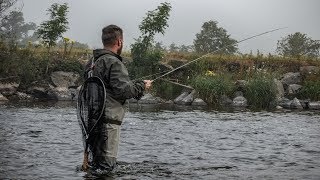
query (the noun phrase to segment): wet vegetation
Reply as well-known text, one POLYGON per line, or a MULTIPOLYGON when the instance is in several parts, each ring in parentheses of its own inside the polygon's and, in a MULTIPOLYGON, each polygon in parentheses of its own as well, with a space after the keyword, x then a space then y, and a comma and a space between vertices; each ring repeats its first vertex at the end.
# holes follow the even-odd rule
MULTIPOLYGON (((157 76, 147 76, 153 74, 159 74, 182 65, 195 59, 202 57, 206 53, 215 52, 198 61, 180 69, 164 78, 164 79, 195 87, 197 95, 209 104, 214 105, 219 104, 221 96, 225 95, 232 98, 239 89, 236 85, 237 80, 247 80, 245 88, 240 89, 248 100, 249 106, 260 108, 268 108, 275 99, 276 94, 273 79, 280 79, 283 74, 289 72, 298 72, 301 66, 315 66, 320 67, 319 50, 319 42, 312 39, 306 35, 298 32, 285 37, 278 42, 277 55, 258 53, 242 54, 237 51, 237 45, 224 28, 218 26, 218 22, 212 21, 205 22, 196 36, 193 45, 184 45, 178 46, 173 43, 168 48, 156 41, 153 37, 157 34, 165 34, 172 5, 168 3, 162 3, 155 10, 147 12, 139 27, 141 34, 131 46, 131 50, 123 54, 128 60, 127 65, 132 79, 152 79, 157 76)), ((48 80, 51 73, 55 71, 72 71, 83 75, 83 66, 90 57, 92 50, 85 44, 63 37, 63 33, 68 29, 68 21, 66 17, 68 12, 68 5, 53 4, 47 11, 52 14, 48 20, 42 23, 37 30, 34 23, 25 23, 21 12, 17 13, 1 11, 0 46, 0 78, 16 77, 20 82, 20 89, 25 89, 32 83, 48 80), (20 31, 10 33, 11 27, 20 27, 20 31), (30 32, 35 32, 29 37, 30 32)), ((320 100, 320 75, 303 76, 303 86, 299 95, 300 99, 320 100)), ((152 90, 155 95, 168 99, 173 99, 179 95, 184 88, 160 79, 155 82, 152 90)), ((8 5, 14 6, 14 3, 8 5)))

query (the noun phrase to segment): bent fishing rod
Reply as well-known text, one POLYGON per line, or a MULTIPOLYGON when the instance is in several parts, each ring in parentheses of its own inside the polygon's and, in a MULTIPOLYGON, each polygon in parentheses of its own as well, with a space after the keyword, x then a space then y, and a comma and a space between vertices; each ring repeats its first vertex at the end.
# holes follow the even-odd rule
MULTIPOLYGON (((198 61, 206 57, 211 54, 219 51, 225 48, 239 44, 243 42, 260 36, 273 32, 277 31, 288 28, 286 27, 281 27, 283 28, 279 28, 271 30, 258 34, 252 36, 241 40, 231 44, 224 46, 223 47, 216 50, 212 52, 206 54, 198 58, 184 64, 176 68, 169 71, 162 72, 146 76, 143 77, 146 77, 148 77, 163 73, 165 73, 161 75, 150 81, 152 81, 153 82, 159 79, 162 79, 163 77, 168 75, 172 73, 181 68, 198 61)), ((138 79, 144 78, 142 77, 138 79)))

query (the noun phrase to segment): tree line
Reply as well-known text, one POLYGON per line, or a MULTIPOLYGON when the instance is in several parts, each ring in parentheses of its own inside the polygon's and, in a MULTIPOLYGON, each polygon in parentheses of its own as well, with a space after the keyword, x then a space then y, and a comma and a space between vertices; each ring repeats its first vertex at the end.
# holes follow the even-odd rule
MULTIPOLYGON (((176 45, 174 42, 167 47, 160 42, 154 42, 154 35, 157 33, 165 34, 165 30, 168 26, 167 21, 170 15, 171 6, 170 3, 162 3, 158 8, 153 11, 149 11, 139 26, 142 35, 131 46, 131 51, 134 57, 136 50, 142 51, 151 48, 158 51, 169 52, 177 52, 181 53, 194 52, 200 54, 204 54, 214 52, 220 54, 235 54, 240 52, 236 44, 237 40, 233 39, 226 29, 219 26, 217 21, 211 20, 203 23, 199 33, 196 34, 192 45, 176 45)), ((0 0, 0 40, 12 45, 25 46, 31 43, 40 43, 49 48, 57 45, 62 46, 66 43, 62 36, 69 28, 67 15, 69 6, 66 4, 60 4, 54 3, 47 11, 50 16, 49 20, 45 21, 38 26, 32 22, 24 22, 23 12, 13 9, 18 0, 0 0)), ((313 58, 320 56, 320 40, 314 40, 306 34, 299 32, 295 32, 284 37, 278 40, 276 52, 281 56, 290 57, 298 57, 305 56, 313 58)), ((74 47, 89 48, 87 44, 74 41, 74 47)))

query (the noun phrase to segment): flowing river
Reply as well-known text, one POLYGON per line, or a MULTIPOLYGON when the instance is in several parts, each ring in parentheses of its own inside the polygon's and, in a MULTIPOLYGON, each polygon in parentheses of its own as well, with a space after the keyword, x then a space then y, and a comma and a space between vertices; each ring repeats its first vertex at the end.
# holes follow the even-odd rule
MULTIPOLYGON (((151 107, 130 108, 126 115, 122 128, 121 141, 119 153, 119 165, 115 174, 104 179, 320 179, 320 112, 303 111, 299 112, 285 112, 217 111, 204 109, 194 110, 187 110, 183 107, 169 108, 151 107)), ((83 149, 80 130, 77 119, 75 105, 66 103, 50 104, 35 103, 37 104, 8 104, 0 105, 0 179, 92 179, 76 169, 82 163, 83 149)))

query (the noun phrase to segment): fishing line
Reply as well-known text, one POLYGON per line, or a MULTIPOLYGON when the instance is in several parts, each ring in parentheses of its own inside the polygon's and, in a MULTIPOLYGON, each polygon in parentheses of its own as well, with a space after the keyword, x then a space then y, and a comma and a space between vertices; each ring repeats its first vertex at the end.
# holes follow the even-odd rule
MULTIPOLYGON (((248 40, 262 35, 270 33, 276 31, 288 28, 286 27, 281 27, 283 28, 279 28, 271 30, 258 34, 255 35, 241 40, 231 44, 225 46, 212 52, 206 54, 198 58, 193 60, 178 67, 172 70, 171 70, 160 76, 159 76, 152 80, 153 81, 157 80, 172 73, 173 72, 184 67, 201 59, 208 56, 209 55, 216 52, 228 47, 231 46, 235 45, 248 40)), ((152 76, 156 74, 154 74, 150 75, 147 77, 152 76)), ((160 74, 159 72, 158 74, 160 74)))

